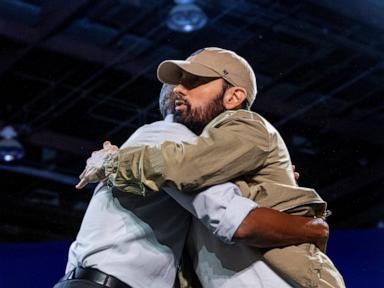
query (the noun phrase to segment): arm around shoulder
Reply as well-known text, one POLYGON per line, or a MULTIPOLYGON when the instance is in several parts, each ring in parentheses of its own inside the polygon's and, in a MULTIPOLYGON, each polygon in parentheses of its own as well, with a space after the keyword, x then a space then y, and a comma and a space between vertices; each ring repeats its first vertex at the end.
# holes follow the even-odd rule
POLYGON ((269 152, 269 135, 259 118, 253 118, 246 114, 230 111, 229 116, 212 122, 215 124, 208 126, 201 135, 190 142, 184 142, 180 144, 172 142, 165 142, 159 145, 138 147, 134 149, 128 148, 119 152, 116 167, 112 179, 113 185, 124 188, 125 183, 142 183, 147 187, 156 191, 165 183, 170 184, 183 191, 190 191, 224 182, 253 171, 263 165, 269 152))

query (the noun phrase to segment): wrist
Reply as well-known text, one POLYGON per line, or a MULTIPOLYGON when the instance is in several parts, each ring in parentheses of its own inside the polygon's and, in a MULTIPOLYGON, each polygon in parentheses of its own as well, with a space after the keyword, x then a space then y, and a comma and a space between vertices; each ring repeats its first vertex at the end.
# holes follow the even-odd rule
POLYGON ((329 236, 329 227, 328 225, 323 219, 319 218, 312 218, 306 225, 306 229, 309 242, 327 241, 327 240, 329 236))
POLYGON ((106 158, 104 159, 103 168, 106 177, 116 173, 118 168, 118 152, 116 152, 114 153, 108 154, 106 158))

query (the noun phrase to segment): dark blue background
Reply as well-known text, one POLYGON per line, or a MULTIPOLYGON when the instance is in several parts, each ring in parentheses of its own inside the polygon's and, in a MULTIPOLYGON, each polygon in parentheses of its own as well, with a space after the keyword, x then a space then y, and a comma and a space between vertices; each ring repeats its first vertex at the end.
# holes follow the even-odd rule
MULTIPOLYGON (((0 288, 34 287, 39 288, 52 287, 63 274, 65 267, 67 256, 67 251, 71 241, 58 241, 54 242, 25 243, 11 244, 4 243, 0 245, 0 288)), ((328 249, 328 254, 334 262, 343 275, 348 287, 384 287, 384 283, 383 279, 384 271, 383 259, 384 255, 384 229, 363 229, 361 230, 342 230, 332 231, 328 249)))

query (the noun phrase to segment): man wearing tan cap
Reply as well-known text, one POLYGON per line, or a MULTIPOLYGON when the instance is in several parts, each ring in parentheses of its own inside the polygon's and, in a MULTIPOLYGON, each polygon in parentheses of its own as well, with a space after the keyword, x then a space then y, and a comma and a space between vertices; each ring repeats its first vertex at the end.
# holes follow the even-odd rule
MULTIPOLYGON (((278 132, 260 115, 241 108, 249 109, 256 97, 256 80, 252 69, 245 60, 233 52, 217 48, 206 48, 194 54, 185 61, 165 61, 158 67, 158 77, 163 82, 176 85, 175 118, 202 135, 193 141, 181 143, 166 142, 156 146, 128 147, 115 154, 95 173, 86 170, 82 175, 79 187, 108 175, 110 184, 123 191, 139 194, 145 196, 148 190, 157 191, 166 184, 173 186, 184 192, 188 192, 229 180, 235 181, 240 188, 243 195, 255 201, 261 207, 269 207, 292 214, 324 217, 326 205, 314 190, 298 187, 294 179, 289 154, 278 132)), ((289 281, 301 287, 345 287, 342 278, 330 260, 311 243, 279 249, 273 249, 263 253, 264 260, 289 281)), ((251 228, 258 224, 250 220, 248 225, 236 231, 234 238, 243 238, 249 246, 258 237, 251 228)), ((206 257, 203 252, 195 257, 206 257)), ((252 219, 252 210, 248 216, 252 219)), ((240 259, 247 262, 251 259, 240 259)))
MULTIPOLYGON (((66 274, 54 288, 100 287, 119 288, 133 287, 138 288, 179 288, 174 284, 177 266, 180 262, 180 257, 189 228, 192 215, 202 223, 204 228, 209 230, 205 243, 220 242, 230 243, 236 230, 241 229, 245 218, 256 206, 255 202, 242 196, 238 187, 232 183, 224 183, 209 188, 197 194, 186 194, 167 187, 146 197, 130 193, 120 192, 102 185, 97 187, 89 204, 76 239, 70 246, 66 274)), ((328 231, 326 222, 306 217, 293 216, 267 208, 258 208, 252 215, 258 225, 253 228, 259 239, 253 239, 252 244, 258 247, 274 247, 307 242, 313 242, 320 246, 326 242, 328 231)), ((214 268, 215 274, 204 273, 204 287, 243 287, 244 278, 255 287, 276 288, 292 287, 268 267, 254 251, 241 245, 231 245, 231 253, 237 256, 231 259, 231 266, 241 267, 236 258, 248 260, 253 268, 231 275, 220 267, 214 268), (221 274, 221 279, 214 279, 217 273, 221 274)), ((121 147, 136 146, 141 144, 154 145, 166 141, 174 141, 181 143, 196 137, 186 126, 173 122, 174 104, 174 93, 169 85, 164 84, 159 101, 160 110, 165 119, 140 127, 121 147)), ((113 154, 119 149, 106 140, 103 151, 96 152, 92 158, 98 159, 97 155, 106 154, 113 154)), ((216 251, 218 256, 227 256, 232 254, 216 251)), ((89 163, 92 168, 96 163, 89 163)), ((209 259, 215 260, 215 255, 209 259)))
MULTIPOLYGON (((181 254, 190 225, 191 215, 198 219, 209 231, 206 244, 220 238, 220 242, 231 243, 235 232, 248 223, 243 223, 248 214, 257 207, 256 203, 242 196, 238 187, 232 183, 225 183, 211 187, 197 194, 186 194, 165 186, 159 191, 145 197, 131 193, 126 193, 100 185, 96 188, 83 219, 80 230, 69 250, 66 274, 54 288, 84 287, 135 288, 178 288, 175 277, 181 254)), ((293 216, 267 208, 258 208, 250 217, 258 220, 257 225, 252 228, 259 239, 252 239, 252 245, 259 247, 274 247, 309 242, 322 246, 327 240, 328 228, 325 222, 306 217, 293 216)), ((268 267, 254 251, 241 245, 231 245, 231 253, 237 255, 231 259, 231 266, 241 267, 234 259, 248 260, 253 268, 233 275, 219 268, 213 270, 227 278, 215 279, 215 274, 203 273, 210 280, 203 282, 205 287, 243 287, 244 278, 255 287, 276 288, 292 287, 268 267)), ((141 145, 154 145, 167 141, 175 141, 181 143, 196 137, 186 126, 173 122, 174 104, 174 94, 168 85, 164 84, 160 97, 160 109, 165 119, 140 127, 120 148, 141 145)), ((103 150, 93 154, 92 161, 103 160, 107 154, 111 155, 117 151, 117 147, 106 141, 103 150), (100 159, 96 156, 103 154, 100 159)), ((101 165, 96 163, 88 163, 92 168, 101 165)))

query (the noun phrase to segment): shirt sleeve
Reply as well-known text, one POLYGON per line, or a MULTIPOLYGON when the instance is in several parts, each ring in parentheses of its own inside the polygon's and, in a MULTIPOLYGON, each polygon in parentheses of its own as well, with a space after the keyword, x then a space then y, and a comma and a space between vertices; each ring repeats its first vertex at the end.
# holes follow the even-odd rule
POLYGON ((206 226, 213 234, 221 240, 227 243, 233 243, 232 239, 235 232, 249 212, 257 207, 256 203, 246 198, 242 197, 239 188, 235 185, 231 183, 226 183, 213 186, 195 195, 185 193, 181 193, 174 188, 166 185, 162 189, 206 226))
POLYGON ((71 245, 71 246, 68 253, 68 259, 65 271, 65 275, 66 274, 78 266, 78 261, 77 261, 75 253, 72 251, 74 251, 73 246, 76 245, 76 242, 73 242, 71 245))
POLYGON ((106 164, 106 170, 110 177, 110 184, 121 190, 144 195, 146 188, 157 192, 162 185, 167 184, 175 187, 181 191, 192 191, 228 181, 240 176, 253 172, 263 165, 268 155, 269 149, 269 134, 263 122, 257 117, 253 117, 251 112, 246 110, 233 113, 225 114, 220 121, 206 129, 201 136, 195 138, 189 142, 176 143, 167 141, 155 146, 144 146, 128 147, 120 150, 114 159, 106 164))

